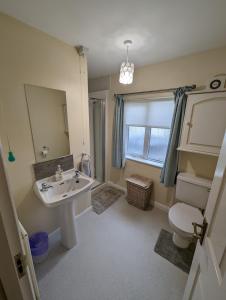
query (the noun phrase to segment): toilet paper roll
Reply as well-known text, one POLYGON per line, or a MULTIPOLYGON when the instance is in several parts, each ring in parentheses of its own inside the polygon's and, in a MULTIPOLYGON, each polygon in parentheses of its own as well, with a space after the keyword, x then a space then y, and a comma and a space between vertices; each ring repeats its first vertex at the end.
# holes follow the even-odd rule
POLYGON ((41 152, 42 156, 45 157, 46 157, 49 151, 49 149, 48 148, 44 148, 41 152))

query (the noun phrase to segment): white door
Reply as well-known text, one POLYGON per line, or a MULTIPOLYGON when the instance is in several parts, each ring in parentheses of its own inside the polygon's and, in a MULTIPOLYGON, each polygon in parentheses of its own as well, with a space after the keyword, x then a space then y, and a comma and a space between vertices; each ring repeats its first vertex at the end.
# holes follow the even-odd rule
POLYGON ((22 243, 20 235, 17 215, 7 182, 7 176, 3 160, 1 145, 0 148, 0 300, 31 300, 36 299, 35 296, 28 268, 26 266, 25 261, 23 258, 23 252, 22 243))
POLYGON ((224 138, 224 139, 214 177, 209 197, 205 214, 205 218, 208 224, 205 236, 202 245, 198 241, 195 253, 184 294, 183 300, 226 300, 226 132, 224 138))

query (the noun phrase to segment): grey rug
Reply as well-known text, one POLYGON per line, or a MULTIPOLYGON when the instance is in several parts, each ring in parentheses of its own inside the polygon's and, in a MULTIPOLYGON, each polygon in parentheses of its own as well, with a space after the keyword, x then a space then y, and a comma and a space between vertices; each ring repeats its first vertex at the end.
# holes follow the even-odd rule
POLYGON ((182 270, 187 273, 189 273, 194 253, 195 249, 195 243, 191 243, 188 248, 184 249, 178 248, 178 247, 174 245, 172 238, 173 234, 163 229, 162 229, 158 238, 158 240, 155 246, 154 251, 178 267, 182 270))
POLYGON ((97 214, 101 214, 102 213, 110 206, 116 201, 123 195, 124 195, 124 192, 113 187, 109 186, 105 186, 105 187, 97 192, 93 195, 92 196, 92 205, 93 209, 97 214))

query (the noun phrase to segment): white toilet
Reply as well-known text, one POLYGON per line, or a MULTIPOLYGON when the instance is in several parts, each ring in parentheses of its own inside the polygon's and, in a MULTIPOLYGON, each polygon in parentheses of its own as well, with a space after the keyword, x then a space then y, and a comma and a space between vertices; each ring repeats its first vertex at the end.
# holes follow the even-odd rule
POLYGON ((207 202, 212 181, 203 178, 197 177, 188 173, 181 173, 177 176, 176 193, 175 198, 176 202, 169 210, 169 222, 174 232, 173 237, 173 241, 176 246, 182 248, 187 248, 192 240, 192 238, 194 231, 192 223, 194 222, 199 224, 203 224, 203 217, 202 212, 206 207, 207 202))

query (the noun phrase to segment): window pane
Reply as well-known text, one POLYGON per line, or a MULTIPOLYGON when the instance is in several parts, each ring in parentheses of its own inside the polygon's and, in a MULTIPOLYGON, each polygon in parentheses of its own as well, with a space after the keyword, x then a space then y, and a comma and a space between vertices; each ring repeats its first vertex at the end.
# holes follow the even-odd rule
POLYGON ((128 128, 127 153, 133 155, 139 156, 143 156, 144 139, 145 133, 145 127, 141 127, 129 126, 128 128))
POLYGON ((159 162, 164 162, 166 154, 168 143, 169 139, 170 129, 155 128, 151 128, 151 132, 150 145, 149 150, 148 159, 151 160, 159 162))

